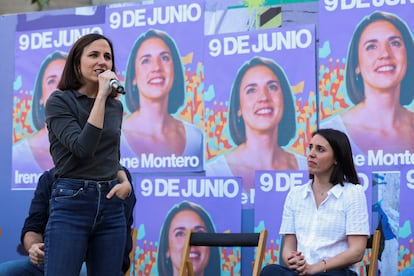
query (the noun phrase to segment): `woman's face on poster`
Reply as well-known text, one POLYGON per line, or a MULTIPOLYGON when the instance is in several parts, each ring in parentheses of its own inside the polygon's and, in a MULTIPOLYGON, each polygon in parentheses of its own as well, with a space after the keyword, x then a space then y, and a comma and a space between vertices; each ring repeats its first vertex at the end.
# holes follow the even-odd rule
POLYGON ((405 44, 402 36, 399 30, 392 24, 386 21, 376 21, 367 26, 361 35, 358 47, 358 66, 355 73, 362 75, 365 87, 370 87, 377 90, 388 90, 398 88, 406 73, 407 67, 407 54, 405 44))
POLYGON ((135 75, 134 84, 137 85, 139 91, 140 97, 145 97, 151 99, 163 98, 167 97, 173 85, 174 79, 174 66, 171 51, 164 41, 159 38, 154 37, 146 40, 142 43, 137 52, 135 63, 135 75))
POLYGON ((51 61, 46 68, 42 79, 42 91, 41 104, 45 104, 46 100, 47 100, 51 93, 55 91, 59 82, 60 81, 62 72, 65 65, 65 60, 61 59, 57 59, 52 61, 51 61))
MULTIPOLYGON (((205 224, 198 214, 190 210, 185 210, 176 214, 171 223, 168 234, 168 249, 166 257, 171 259, 173 270, 179 271, 181 262, 182 251, 183 251, 187 230, 191 229, 195 232, 208 232, 205 224)), ((204 270, 208 263, 210 254, 209 247, 203 246, 197 246, 195 247, 191 247, 190 254, 190 258, 193 264, 193 268, 195 273, 199 272, 204 270)))
POLYGON ((247 128, 259 130, 272 130, 277 127, 282 118, 284 107, 282 90, 279 78, 275 75, 271 69, 263 65, 257 65, 247 70, 240 83, 240 108, 238 111, 238 116, 242 116, 247 128))

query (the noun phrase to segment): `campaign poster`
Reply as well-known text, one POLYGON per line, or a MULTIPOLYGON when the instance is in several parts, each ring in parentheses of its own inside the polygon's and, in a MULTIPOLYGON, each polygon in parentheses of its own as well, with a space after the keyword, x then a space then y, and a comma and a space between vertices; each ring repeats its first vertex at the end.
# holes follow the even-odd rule
POLYGON ((282 240, 279 234, 279 230, 281 223, 285 199, 291 188, 305 184, 309 181, 309 176, 307 171, 296 171, 260 171, 256 172, 256 177, 255 209, 255 228, 259 229, 264 228, 268 230, 268 239, 267 239, 264 263, 269 264, 282 264, 281 254, 282 244, 282 240))
POLYGON ((413 262, 413 251, 412 246, 414 239, 413 240, 412 225, 413 217, 411 208, 407 207, 412 205, 412 200, 414 196, 414 169, 408 166, 403 168, 400 172, 401 176, 400 191, 399 202, 400 200, 399 211, 399 218, 398 239, 400 246, 398 250, 398 270, 400 271, 404 268, 412 266, 413 262))
POLYGON ((205 93, 204 97, 206 129, 206 176, 240 176, 243 181, 243 209, 252 209, 254 205, 255 172, 259 170, 306 170, 305 150, 311 133, 316 127, 315 46, 315 34, 313 25, 305 26, 206 36, 205 41, 205 93))
POLYGON ((402 204, 410 198, 410 193, 401 193, 402 189, 410 191, 409 171, 414 161, 414 142, 411 138, 414 133, 414 128, 411 122, 414 117, 413 96, 414 45, 413 40, 414 20, 412 16, 413 2, 408 2, 370 1, 366 2, 322 1, 319 7, 320 12, 319 85, 319 104, 320 127, 331 127, 345 132, 350 139, 358 172, 362 170, 372 175, 372 212, 377 213, 379 205, 387 221, 389 233, 382 236, 385 241, 385 252, 390 254, 387 262, 381 262, 380 269, 382 275, 394 275, 408 265, 407 258, 412 259, 412 241, 413 235, 411 229, 414 215, 406 210, 407 206, 402 204), (380 185, 382 177, 392 177, 396 178, 387 185, 380 185), (385 187, 387 192, 378 195, 378 189, 385 187))
POLYGON ((106 34, 113 39, 120 71, 119 78, 124 86, 126 94, 119 98, 124 104, 125 117, 124 115, 121 137, 121 163, 132 172, 148 173, 199 174, 204 171, 204 138, 202 84, 204 77, 202 64, 203 54, 204 20, 204 1, 178 1, 149 5, 111 5, 106 8, 106 34))
MULTIPOLYGON (((167 176, 142 176, 138 175, 135 179, 134 185, 138 204, 134 210, 134 225, 138 230, 137 242, 135 246, 135 258, 133 269, 147 275, 173 275, 173 271, 180 263, 185 232, 189 229, 202 232, 235 233, 241 232, 241 178, 231 177, 167 176)), ((209 248, 207 254, 204 247, 196 247, 192 252, 195 263, 200 265, 194 265, 195 270, 203 270, 205 275, 240 275, 241 261, 240 248, 214 247, 209 248)))
MULTIPOLYGON (((306 168, 305 148, 311 132, 316 126, 315 46, 314 25, 283 28, 205 36, 205 90, 204 95, 206 142, 206 162, 205 171, 207 176, 236 176, 242 178, 242 228, 245 233, 260 230, 254 228, 255 174, 257 170, 298 170, 306 168)), ((243 252, 244 264, 254 257, 254 251, 247 248, 243 252)), ((243 267, 243 274, 252 273, 247 265, 243 267)))
POLYGON ((56 88, 69 51, 74 42, 81 36, 90 33, 104 33, 105 14, 105 7, 90 7, 71 9, 54 12, 50 12, 46 15, 24 14, 18 15, 18 22, 15 37, 15 69, 13 89, 13 118, 12 147, 12 177, 11 190, 35 189, 38 179, 43 172, 53 167, 53 163, 49 150, 48 133, 45 122, 44 108, 47 98, 56 88))

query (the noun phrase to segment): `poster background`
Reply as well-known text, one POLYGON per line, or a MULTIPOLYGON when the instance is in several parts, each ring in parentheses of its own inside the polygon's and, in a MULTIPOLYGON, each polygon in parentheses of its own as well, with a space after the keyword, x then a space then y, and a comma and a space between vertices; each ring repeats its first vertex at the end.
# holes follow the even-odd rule
MULTIPOLYGON (((137 242, 136 246, 134 271, 146 271, 153 275, 158 275, 157 265, 160 233, 168 212, 173 206, 185 201, 193 202, 199 205, 209 214, 217 233, 223 233, 225 232, 236 233, 241 231, 241 199, 241 178, 218 178, 196 177, 136 177, 134 185, 138 204, 136 206, 134 210, 134 224, 138 231, 137 242), (197 193, 190 196, 171 196, 163 195, 167 189, 174 190, 179 194, 181 189, 187 190, 187 185, 188 181, 196 181, 204 188, 196 189, 197 193), (231 196, 224 196, 214 195, 213 191, 217 191, 221 189, 210 189, 205 186, 216 185, 226 191, 225 185, 215 184, 213 183, 225 183, 232 182, 231 188, 237 183, 237 192, 232 188, 227 190, 231 196), (162 182, 158 195, 154 192, 148 193, 149 185, 155 189, 157 180, 162 182), (203 190, 210 196, 197 196, 198 193, 203 194, 203 190), (209 184, 201 184, 202 180, 209 184), (153 184, 148 184, 149 180, 153 184)), ((234 270, 239 274, 241 268, 239 263, 231 261, 232 257, 237 257, 238 248, 234 248, 235 252, 230 256, 223 253, 232 251, 222 251, 222 263, 223 267, 234 265, 234 270)))
POLYGON ((13 88, 13 103, 12 172, 14 179, 11 186, 15 190, 26 189, 31 190, 35 188, 38 179, 43 171, 49 168, 41 165, 36 158, 40 155, 49 154, 48 151, 35 155, 36 150, 31 147, 30 139, 38 134, 39 131, 34 124, 32 115, 35 93, 35 84, 37 76, 43 74, 40 70, 44 60, 55 51, 59 51, 67 55, 71 46, 77 39, 81 35, 92 32, 103 33, 104 23, 104 7, 98 7, 93 9, 82 11, 72 15, 63 15, 67 20, 78 22, 74 25, 69 24, 69 21, 64 25, 57 28, 52 25, 55 16, 49 16, 45 22, 36 28, 36 24, 31 24, 30 19, 19 16, 18 30, 15 34, 15 72, 13 88))
MULTIPOLYGON (((23 19, 29 22, 32 28, 43 29, 58 28, 57 24, 67 24, 62 28, 72 28, 78 21, 86 25, 92 24, 92 21, 80 20, 80 9, 60 10, 21 15, 10 15, 0 17, 0 36, 4 38, 2 42, 1 61, 7 66, 0 66, 0 74, 3 85, 0 89, 3 93, 0 105, 0 123, 2 130, 0 137, 0 151, 2 157, 0 195, 0 261, 16 258, 24 258, 19 242, 20 229, 27 214, 30 201, 33 196, 33 190, 24 191, 11 190, 14 177, 11 164, 12 157, 13 109, 15 87, 17 83, 15 73, 21 64, 16 64, 15 50, 16 46, 15 37, 16 33, 23 31, 20 26, 23 19)), ((320 39, 319 60, 315 62, 314 67, 324 64, 328 66, 332 64, 333 68, 341 68, 344 63, 345 51, 349 37, 342 37, 331 39, 331 52, 328 56, 324 51, 327 39, 323 39, 322 33, 324 26, 337 26, 330 32, 337 34, 346 34, 341 28, 351 30, 354 23, 359 19, 358 15, 368 13, 368 9, 356 9, 348 11, 341 11, 341 18, 347 18, 347 20, 337 20, 338 16, 320 11, 319 35, 320 39), (332 63, 328 62, 331 56, 332 63), (322 21, 326 17, 326 23, 322 21)), ((398 253, 398 270, 413 263, 412 252, 413 237, 411 223, 414 218, 410 209, 414 186, 413 174, 411 166, 400 166, 391 170, 395 169, 401 172, 400 201, 399 242, 401 246, 398 253)), ((412 4, 400 4, 393 7, 387 5, 386 10, 395 11, 409 22, 410 28, 413 29, 413 22, 410 15, 412 4)), ((309 123, 310 128, 316 128, 316 111, 320 106, 316 104, 319 95, 312 95, 306 102, 307 106, 302 109, 308 111, 315 123, 309 123)), ((203 64, 197 63, 197 67, 191 67, 192 72, 196 72, 196 76, 200 76, 200 82, 195 87, 198 94, 203 96, 207 87, 203 82, 205 74, 203 64)), ((332 95, 321 93, 319 97, 320 101, 335 106, 337 111, 343 110, 346 105, 342 106, 340 101, 332 99, 332 95)), ((25 65, 32 68, 38 67, 38 62, 31 65, 30 60, 36 61, 37 55, 31 55, 25 60, 25 65)), ((299 70, 303 61, 293 56, 292 60, 292 70, 299 70)), ((333 83, 342 71, 334 70, 327 72, 333 83)), ((204 110, 204 95, 198 104, 197 114, 202 114, 200 110, 204 110)), ((302 148, 305 140, 301 139, 294 147, 295 150, 302 148)), ((307 120, 306 111, 301 117, 307 120)), ((273 215, 273 211, 269 211, 269 216, 273 215)), ((278 219, 275 212, 273 219, 278 219)), ((289 76, 291 83, 296 84, 289 76)), ((128 32, 125 32, 124 36, 128 36, 128 32)), ((206 134, 210 131, 206 127, 206 134)), ((96 18, 92 13, 91 18, 96 18)), ((26 89, 31 89, 29 84, 26 89)), ((122 69, 121 64, 117 68, 122 69)), ((306 72, 305 78, 309 78, 306 72)), ((326 114, 320 118, 324 119, 326 114)), ((113 35, 118 35, 115 31, 113 35)), ((206 159, 212 158, 207 156, 206 159)))
MULTIPOLYGON (((345 73, 348 47, 357 24, 366 16, 375 11, 382 11, 395 14, 405 21, 412 34, 414 29, 414 21, 412 17, 412 11, 414 7, 412 3, 399 3, 394 5, 386 1, 376 3, 372 2, 356 3, 358 2, 320 1, 319 6, 319 35, 320 39, 319 58, 319 114, 322 126, 349 108, 353 106, 346 92, 345 81, 345 73)), ((386 186, 378 185, 377 172, 381 172, 385 175, 399 175, 400 189, 395 189, 388 185, 387 193, 392 197, 374 197, 372 201, 373 210, 380 204, 388 221, 388 227, 392 229, 393 235, 387 235, 386 246, 392 246, 392 252, 398 250, 398 258, 387 258, 393 260, 381 261, 379 267, 384 275, 394 275, 400 270, 408 265, 413 264, 412 257, 412 245, 413 239, 407 237, 412 235, 412 224, 413 216, 409 214, 407 202, 408 198, 413 196, 413 191, 410 187, 411 179, 411 170, 412 164, 406 163, 403 158, 395 157, 393 164, 371 165, 366 162, 357 165, 357 170, 371 177, 372 194, 376 194, 386 186), (396 238, 391 238, 394 234, 396 238)), ((378 225, 377 212, 372 218, 374 230, 378 225)), ((413 112, 413 101, 405 107, 413 112)), ((354 155, 361 154, 354 146, 354 155)), ((384 258, 389 251, 386 247, 384 258)), ((406 61, 412 64, 414 60, 406 61)), ((393 160, 389 155, 387 160, 393 160)), ((407 155, 413 155, 410 151, 407 155)))

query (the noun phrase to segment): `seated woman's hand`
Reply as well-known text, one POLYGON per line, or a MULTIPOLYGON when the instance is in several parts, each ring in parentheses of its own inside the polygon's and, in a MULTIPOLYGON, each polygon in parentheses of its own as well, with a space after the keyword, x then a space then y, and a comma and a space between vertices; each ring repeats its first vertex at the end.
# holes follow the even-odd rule
POLYGON ((299 274, 301 275, 305 275, 306 274, 301 274, 305 269, 306 263, 305 259, 301 252, 296 251, 292 251, 289 255, 287 259, 288 259, 286 264, 289 269, 293 270, 299 274))

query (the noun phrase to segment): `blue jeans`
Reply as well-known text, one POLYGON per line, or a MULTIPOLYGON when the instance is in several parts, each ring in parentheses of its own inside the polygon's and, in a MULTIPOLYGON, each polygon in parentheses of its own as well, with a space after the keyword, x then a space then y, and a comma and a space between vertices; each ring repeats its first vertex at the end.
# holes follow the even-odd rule
MULTIPOLYGON (((286 267, 280 265, 274 264, 270 264, 265 266, 262 270, 260 274, 262 276, 296 276, 300 274, 298 274, 291 270, 286 267)), ((324 272, 314 274, 314 276, 357 276, 357 273, 349 269, 345 269, 331 270, 324 272)))
MULTIPOLYGON (((0 263, 0 276, 44 276, 44 264, 36 265, 30 262, 29 258, 23 258, 0 263)), ((79 276, 85 276, 87 275, 86 271, 86 267, 87 266, 83 265, 79 276)))
POLYGON ((118 183, 118 180, 106 181, 97 181, 66 179, 56 179, 50 202, 50 214, 45 233, 45 276, 77 276, 85 259, 88 269, 88 275, 110 276, 119 275, 121 270, 126 239, 126 225, 123 200, 114 195, 111 199, 107 199, 106 195, 114 185, 118 183))
POLYGON ((44 274, 43 264, 41 265, 36 265, 30 262, 29 258, 27 256, 26 258, 18 259, 6 262, 0 264, 0 276, 11 276, 9 275, 18 276, 43 276, 44 274))

